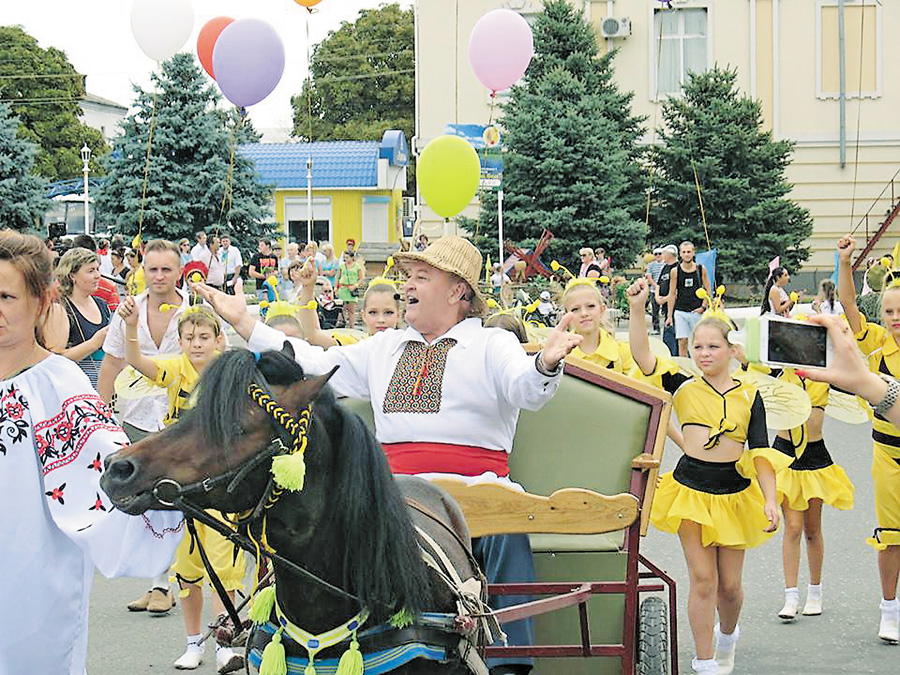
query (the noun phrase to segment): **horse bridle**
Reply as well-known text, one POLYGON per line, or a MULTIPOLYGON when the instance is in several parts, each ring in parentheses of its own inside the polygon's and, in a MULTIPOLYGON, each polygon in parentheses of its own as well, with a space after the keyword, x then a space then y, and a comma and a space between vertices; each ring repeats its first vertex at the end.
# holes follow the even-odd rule
MULTIPOLYGON (((219 595, 236 629, 241 625, 237 612, 213 568, 196 533, 193 521, 198 521, 214 530, 236 546, 256 555, 263 555, 271 561, 279 563, 336 595, 361 605, 360 598, 327 581, 276 552, 260 546, 249 536, 233 529, 187 499, 193 495, 205 494, 226 483, 226 490, 230 495, 252 471, 265 462, 278 456, 304 452, 308 443, 308 431, 311 420, 311 405, 304 406, 297 420, 257 384, 249 384, 247 392, 250 398, 270 416, 278 428, 265 448, 241 464, 218 476, 205 478, 185 486, 170 478, 160 478, 149 491, 161 505, 182 511, 186 517, 186 523, 211 582, 219 595)), ((260 521, 265 511, 276 504, 283 491, 270 474, 267 485, 255 507, 238 515, 232 524, 249 532, 251 525, 260 521)))

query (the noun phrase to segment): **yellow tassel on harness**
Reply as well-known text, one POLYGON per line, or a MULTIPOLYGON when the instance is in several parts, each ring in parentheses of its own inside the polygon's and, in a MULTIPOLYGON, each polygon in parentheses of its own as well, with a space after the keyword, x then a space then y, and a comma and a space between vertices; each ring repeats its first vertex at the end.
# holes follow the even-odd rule
POLYGON ((336 675, 363 675, 364 671, 364 660, 359 648, 359 644, 354 635, 351 641, 349 649, 342 655, 338 664, 336 675))
POLYGON ((269 619, 276 600, 276 593, 274 584, 258 591, 253 598, 251 607, 249 611, 248 616, 253 623, 258 625, 265 624, 269 619))
POLYGON ((287 664, 285 654, 285 649, 282 643, 282 628, 274 633, 270 642, 265 648, 263 652, 259 670, 259 675, 286 675, 287 671, 287 664))
POLYGON ((281 455, 274 458, 272 464, 271 472, 277 484, 284 489, 291 491, 300 491, 303 489, 305 476, 305 464, 303 452, 296 452, 289 455, 281 455))

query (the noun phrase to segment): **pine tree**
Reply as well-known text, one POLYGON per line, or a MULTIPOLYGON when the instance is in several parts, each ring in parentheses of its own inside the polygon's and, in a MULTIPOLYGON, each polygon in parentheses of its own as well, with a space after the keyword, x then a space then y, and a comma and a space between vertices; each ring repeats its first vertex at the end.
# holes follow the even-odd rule
MULTIPOLYGON (((591 25, 565 0, 548 0, 534 22, 535 55, 522 84, 513 88, 508 102, 504 105, 500 123, 505 129, 505 152, 503 158, 504 236, 527 246, 534 244, 546 227, 556 235, 548 254, 572 268, 577 250, 583 246, 604 246, 617 265, 630 265, 643 246, 646 231, 643 220, 644 191, 647 182, 638 163, 637 138, 641 135, 643 118, 632 116, 630 106, 633 93, 620 93, 613 79, 613 52, 598 59, 596 39, 591 25)), ((481 212, 477 222, 461 221, 484 251, 496 257, 497 195, 487 191, 481 195, 481 212)))
POLYGON ((5 227, 21 230, 34 227, 49 206, 49 201, 45 198, 46 180, 31 174, 39 148, 33 143, 17 136, 20 125, 19 119, 13 115, 8 105, 0 102, 0 224, 5 227))
POLYGON ((116 142, 108 164, 109 173, 97 197, 97 216, 114 230, 133 236, 140 228, 144 240, 159 237, 174 239, 191 236, 198 230, 226 230, 239 241, 249 241, 268 232, 270 228, 262 222, 269 214, 270 189, 259 183, 252 163, 237 151, 238 143, 257 140, 259 135, 233 112, 214 108, 220 96, 202 75, 193 57, 188 54, 179 54, 162 64, 161 72, 152 75, 157 92, 147 92, 135 86, 137 110, 123 121, 124 134, 116 142))
POLYGON ((793 149, 790 141, 774 141, 771 132, 763 131, 760 103, 740 94, 736 86, 736 70, 714 68, 704 73, 694 75, 684 87, 683 96, 669 99, 663 104, 662 112, 665 128, 659 131, 660 145, 651 152, 656 177, 654 181, 654 203, 651 209, 651 232, 657 241, 679 241, 690 238, 701 249, 706 245, 697 186, 699 182, 711 247, 718 249, 717 276, 736 281, 763 282, 768 272, 767 262, 780 254, 782 263, 793 269, 809 255, 803 243, 812 233, 812 221, 808 211, 788 198, 791 187, 784 176, 793 149))

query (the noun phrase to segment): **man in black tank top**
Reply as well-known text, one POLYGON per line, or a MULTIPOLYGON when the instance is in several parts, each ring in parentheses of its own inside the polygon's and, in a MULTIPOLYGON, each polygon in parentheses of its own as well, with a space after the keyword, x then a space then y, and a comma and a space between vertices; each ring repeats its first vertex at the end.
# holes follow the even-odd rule
POLYGON ((705 289, 708 297, 712 297, 709 279, 706 270, 694 261, 695 248, 692 242, 686 241, 680 245, 681 262, 670 273, 670 287, 667 302, 667 327, 674 323, 679 355, 688 357, 688 342, 708 302, 696 296, 696 291, 701 288, 705 289))

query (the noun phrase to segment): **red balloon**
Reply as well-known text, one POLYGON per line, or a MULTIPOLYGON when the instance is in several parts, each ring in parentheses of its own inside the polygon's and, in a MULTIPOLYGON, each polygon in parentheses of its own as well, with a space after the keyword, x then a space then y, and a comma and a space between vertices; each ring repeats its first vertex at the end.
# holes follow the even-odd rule
POLYGON ((197 41, 197 53, 202 66, 207 73, 215 80, 213 65, 213 50, 218 37, 225 28, 235 20, 232 18, 223 16, 214 18, 207 22, 202 28, 199 33, 197 41))

